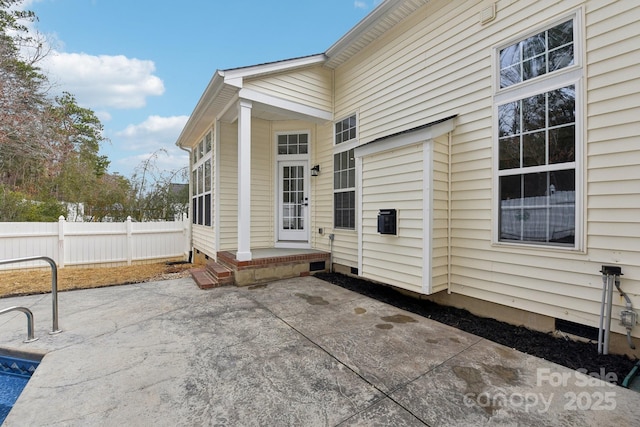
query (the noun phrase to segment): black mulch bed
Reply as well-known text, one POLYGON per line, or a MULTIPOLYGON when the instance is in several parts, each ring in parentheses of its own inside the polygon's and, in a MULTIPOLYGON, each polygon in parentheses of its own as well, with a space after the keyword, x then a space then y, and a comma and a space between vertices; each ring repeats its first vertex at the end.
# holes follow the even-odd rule
MULTIPOLYGON (((615 373, 618 385, 622 383, 637 361, 623 355, 598 355, 596 343, 588 343, 558 338, 549 333, 534 331, 521 326, 516 326, 489 318, 478 317, 465 310, 437 304, 430 301, 417 299, 403 294, 390 287, 337 273, 316 273, 315 277, 427 318, 440 322, 520 351, 574 369, 585 370, 589 373, 601 373, 602 369, 608 375, 615 373)), ((612 379, 610 375, 607 379, 612 379)))

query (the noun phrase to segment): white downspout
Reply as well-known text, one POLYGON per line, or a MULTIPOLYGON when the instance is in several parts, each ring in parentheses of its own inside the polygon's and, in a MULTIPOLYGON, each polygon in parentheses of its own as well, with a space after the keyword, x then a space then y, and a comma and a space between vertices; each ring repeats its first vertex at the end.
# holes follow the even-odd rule
POLYGON ((452 229, 452 189, 451 191, 452 183, 452 132, 448 132, 448 195, 447 218, 447 293, 451 295, 451 261, 452 257, 451 253, 452 243, 452 239, 451 235, 452 229))
MULTIPOLYGON (((192 206, 192 179, 191 181, 192 173, 191 168, 192 152, 190 149, 177 145, 180 149, 188 153, 189 159, 188 164, 189 188, 188 211, 190 213, 192 206)), ((190 248, 189 257, 189 261, 193 263, 193 246, 192 223, 192 218, 193 212, 192 212, 188 219, 188 247, 190 248)))

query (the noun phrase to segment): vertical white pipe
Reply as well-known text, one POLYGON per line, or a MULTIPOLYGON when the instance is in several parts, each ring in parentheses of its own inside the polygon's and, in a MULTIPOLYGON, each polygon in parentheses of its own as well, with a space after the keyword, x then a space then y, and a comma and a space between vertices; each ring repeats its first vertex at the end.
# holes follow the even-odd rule
POLYGON ((447 193, 448 191, 447 210, 447 293, 451 295, 451 287, 452 265, 451 267, 452 255, 451 253, 452 249, 452 198, 452 130, 448 134, 448 186, 447 193))
POLYGON ((613 289, 615 277, 614 275, 607 275, 607 295, 606 320, 604 333, 603 354, 607 356, 609 348, 610 332, 611 319, 612 307, 613 289))
POLYGON ((607 288, 607 276, 602 275, 603 286, 601 304, 599 323, 598 340, 598 354, 602 354, 603 350, 604 323, 605 306, 606 302, 607 288))

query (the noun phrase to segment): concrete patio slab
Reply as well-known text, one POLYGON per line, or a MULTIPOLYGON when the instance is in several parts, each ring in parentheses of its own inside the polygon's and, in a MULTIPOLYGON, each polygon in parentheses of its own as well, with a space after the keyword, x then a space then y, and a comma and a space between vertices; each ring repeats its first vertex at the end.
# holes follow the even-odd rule
POLYGON ((34 311, 38 341, 26 344, 26 323, 24 313, 12 313, 0 317, 0 347, 46 355, 6 420, 5 426, 56 426, 95 425, 109 426, 282 425, 404 426, 425 425, 564 425, 634 425, 640 417, 637 393, 590 378, 586 379, 573 371, 396 308, 308 276, 246 288, 226 287, 202 291, 188 278, 168 281, 59 293, 61 334, 51 335, 51 296, 41 295, 2 299, 0 307, 25 306, 34 311))
POLYGON ((264 288, 253 293, 252 297, 281 318, 285 322, 336 358, 377 388, 387 393, 417 378, 481 340, 479 337, 398 309, 389 305, 370 299, 364 299, 360 296, 342 288, 337 290, 319 288, 307 293, 301 293, 298 280, 285 280, 277 283, 278 300, 273 299, 270 289, 264 288), (282 301, 288 301, 287 310, 281 310, 282 301))
POLYGON ((629 426, 637 424, 637 400, 640 396, 631 394, 626 390, 578 372, 514 350, 493 342, 482 340, 470 349, 448 360, 426 375, 391 394, 391 398, 410 411, 429 425, 440 426, 454 425, 539 426, 629 426))

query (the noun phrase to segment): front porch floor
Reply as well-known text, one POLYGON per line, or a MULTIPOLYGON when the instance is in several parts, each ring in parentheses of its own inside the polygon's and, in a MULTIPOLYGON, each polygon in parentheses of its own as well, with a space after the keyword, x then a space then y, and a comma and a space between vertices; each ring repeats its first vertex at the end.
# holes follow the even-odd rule
POLYGON ((229 251, 219 251, 215 260, 208 260, 205 268, 192 270, 192 276, 200 288, 211 288, 229 284, 233 284, 237 286, 246 286, 264 283, 288 278, 308 276, 315 272, 324 272, 329 270, 330 253, 312 249, 263 248, 252 250, 252 261, 238 261, 235 256, 235 252, 229 251))
POLYGON ((330 257, 330 253, 316 250, 306 249, 265 248, 252 250, 252 261, 237 261, 233 252, 222 251, 217 253, 217 262, 232 270, 235 278, 234 283, 239 286, 243 286, 268 282, 287 278, 307 276, 314 272, 327 271, 330 257))

